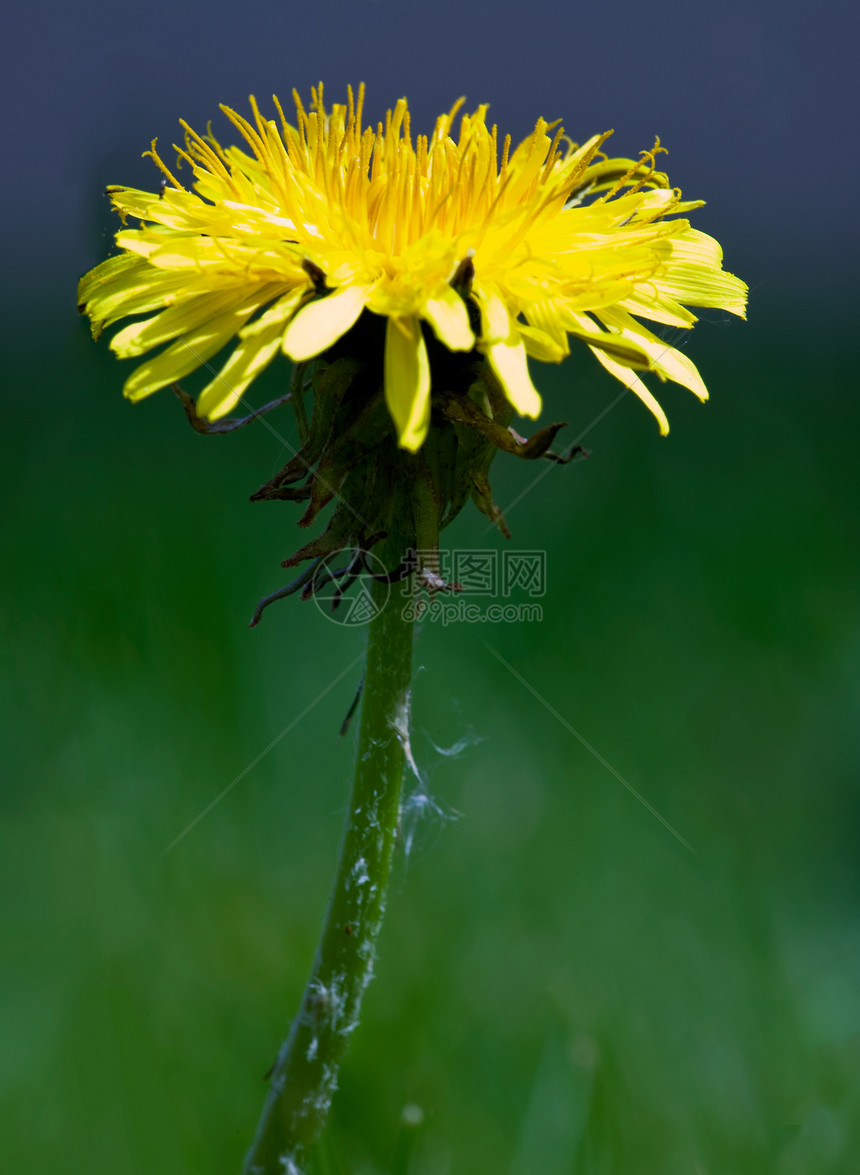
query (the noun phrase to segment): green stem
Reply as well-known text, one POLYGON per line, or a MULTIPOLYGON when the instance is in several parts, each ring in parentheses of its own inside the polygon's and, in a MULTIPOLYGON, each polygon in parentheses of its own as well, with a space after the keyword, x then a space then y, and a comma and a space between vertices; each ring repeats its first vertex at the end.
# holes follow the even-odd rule
POLYGON ((358 1023, 361 998, 372 975, 375 946, 383 916, 399 815, 407 731, 413 628, 395 597, 385 606, 389 588, 374 582, 371 592, 379 611, 370 624, 355 777, 338 868, 318 951, 298 1014, 278 1057, 256 1137, 245 1161, 244 1175, 298 1175, 309 1149, 321 1132, 337 1082, 338 1069, 352 1032, 358 1023))

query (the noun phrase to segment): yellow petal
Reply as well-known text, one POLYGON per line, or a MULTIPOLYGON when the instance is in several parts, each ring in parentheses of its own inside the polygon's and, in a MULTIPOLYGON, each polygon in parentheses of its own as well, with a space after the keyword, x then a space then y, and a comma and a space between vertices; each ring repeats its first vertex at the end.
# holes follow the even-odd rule
POLYGON ((236 335, 260 303, 255 301, 246 302, 208 321, 182 336, 168 348, 137 367, 125 382, 123 393, 127 398, 136 401, 181 378, 205 363, 236 335))
POLYGON ((697 317, 680 303, 658 291, 652 283, 640 283, 635 286, 632 294, 619 300, 618 305, 632 314, 647 318, 665 325, 686 328, 693 326, 697 321, 697 317))
POLYGON ((310 302, 296 315, 285 332, 282 345, 285 353, 296 362, 302 362, 320 354, 328 348, 352 327, 359 317, 367 301, 370 292, 368 287, 356 285, 343 288, 328 296, 310 302))
MULTIPOLYGON (((81 277, 78 287, 78 310, 90 317, 93 337, 98 340, 104 327, 110 320, 110 312, 105 305, 115 299, 118 291, 122 302, 123 291, 139 280, 141 273, 151 269, 138 257, 129 253, 124 253, 103 262, 81 277)), ((125 314, 123 309, 117 317, 125 314)))
POLYGON ((149 313, 205 290, 192 288, 186 275, 174 272, 155 269, 139 258, 134 259, 139 264, 122 279, 114 282, 91 301, 89 313, 99 316, 103 327, 109 326, 122 317, 149 313))
POLYGON ((652 281, 658 292, 671 299, 697 306, 723 309, 742 318, 746 317, 745 313, 748 289, 745 283, 730 273, 701 265, 681 263, 673 264, 652 281))
POLYGON ((169 188, 157 194, 135 189, 116 187, 108 191, 114 209, 125 216, 129 215, 148 221, 152 221, 176 230, 199 230, 201 222, 205 223, 212 214, 212 207, 194 194, 169 188))
POLYGON ((194 331, 202 324, 219 317, 243 301, 242 290, 233 289, 197 296, 170 307, 151 318, 131 324, 117 333, 110 343, 111 350, 120 358, 136 357, 157 346, 181 335, 194 331))
POLYGON ((104 261, 82 276, 78 285, 78 304, 82 311, 99 298, 104 289, 125 278, 131 272, 141 265, 140 258, 124 253, 104 261))
MULTIPOLYGON (((570 313, 565 320, 566 329, 575 337, 587 343, 593 348, 598 348, 606 353, 625 366, 647 369, 650 365, 648 354, 640 344, 638 338, 626 338, 616 332, 599 330, 591 318, 583 314, 570 313)), ((603 316, 603 308, 597 314, 603 316)))
POLYGON ((528 356, 544 362, 561 362, 569 353, 569 348, 561 344, 546 331, 538 327, 519 323, 518 329, 523 341, 528 356))
POLYGON ((505 302, 497 291, 491 286, 481 286, 475 285, 472 290, 481 310, 482 328, 482 339, 486 344, 490 344, 507 339, 511 332, 511 317, 505 302))
POLYGON ((485 288, 476 292, 481 310, 483 330, 480 346, 502 386, 507 398, 520 414, 535 419, 540 413, 542 404, 540 396, 532 383, 528 370, 526 351, 515 317, 500 296, 494 290, 485 288))
POLYGON ((386 336, 384 373, 386 401, 397 431, 399 446, 413 452, 419 449, 427 433, 430 419, 430 372, 427 352, 418 318, 388 318, 386 336))
POLYGON ((475 346, 475 339, 470 325, 466 306, 462 298, 451 287, 447 287, 442 295, 428 300, 424 305, 422 316, 429 322, 438 338, 450 351, 469 351, 475 346))
POLYGON ((598 313, 598 317, 609 327, 620 332, 627 338, 635 342, 646 354, 650 361, 649 367, 655 371, 661 379, 669 379, 687 388, 703 401, 708 400, 708 391, 696 367, 689 358, 654 335, 624 311, 617 308, 603 308, 598 313))
POLYGON ((534 419, 539 416, 542 404, 541 398, 529 376, 525 346, 516 334, 509 340, 493 344, 486 348, 485 352, 493 370, 500 382, 507 398, 520 414, 534 419))
POLYGON ((296 290, 285 296, 259 318, 240 331, 241 341, 220 372, 201 392, 196 405, 198 414, 213 420, 219 419, 233 409, 251 382, 260 374, 276 355, 280 347, 285 323, 294 312, 302 296, 302 291, 296 290))
POLYGON ((633 391, 655 416, 659 424, 661 435, 667 435, 669 431, 668 419, 657 401, 640 378, 627 367, 614 360, 604 351, 595 347, 590 347, 594 354, 605 368, 628 388, 633 391))
POLYGON ((670 238, 671 255, 674 261, 695 263, 718 270, 722 267, 723 252, 719 243, 712 237, 701 231, 688 226, 685 230, 670 238))

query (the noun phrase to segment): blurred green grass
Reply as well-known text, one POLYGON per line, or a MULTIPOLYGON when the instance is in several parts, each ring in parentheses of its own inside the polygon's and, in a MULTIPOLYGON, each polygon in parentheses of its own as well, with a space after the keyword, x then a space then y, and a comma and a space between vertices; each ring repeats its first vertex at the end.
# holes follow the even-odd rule
MULTIPOLYGON (((779 328, 702 326, 691 346, 714 396, 706 409, 670 385, 663 397, 674 431, 662 442, 647 412, 627 397, 587 434, 590 461, 552 470, 509 514, 513 546, 547 549, 548 591, 540 624, 425 626, 418 644, 414 702, 416 756, 438 811, 421 818, 410 859, 400 858, 377 968, 315 1171, 389 1175, 404 1103, 424 1109, 409 1175, 668 1175, 849 1173, 860 1149, 860 936, 857 917, 858 506, 856 424, 847 353, 788 350, 779 328), (692 855, 493 657, 489 643, 695 847, 692 855), (474 743, 454 757, 436 751, 467 737, 474 743)), ((2 1070, 6 1170, 146 1173, 237 1172, 261 1107, 266 1073, 301 991, 327 896, 350 774, 351 740, 336 737, 360 673, 351 671, 167 855, 163 849, 351 662, 363 640, 293 599, 272 608, 256 631, 245 628, 257 598, 283 583, 278 563, 298 544, 292 507, 246 500, 283 460, 281 443, 258 425, 230 437, 196 437, 167 393, 131 409, 118 394, 124 370, 80 328, 51 348, 23 339, 8 365, 3 537, 3 933, 2 1070)), ((616 385, 583 356, 541 374, 549 418, 566 419, 577 436, 616 396, 616 385)), ((538 470, 500 458, 493 479, 501 506, 513 501, 538 470)), ((451 547, 501 546, 473 511, 447 533, 451 547)))

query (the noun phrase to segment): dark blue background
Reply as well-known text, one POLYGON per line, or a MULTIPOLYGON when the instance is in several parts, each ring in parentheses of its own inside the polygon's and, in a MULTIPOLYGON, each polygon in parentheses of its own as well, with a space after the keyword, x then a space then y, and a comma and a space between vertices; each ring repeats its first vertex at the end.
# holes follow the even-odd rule
MULTIPOLYGON (((808 304, 824 302, 850 277, 859 160, 851 120, 856 109, 857 8, 847 4, 631 3, 595 4, 438 1, 432 5, 376 0, 195 5, 162 0, 131 6, 81 2, 16 8, 7 19, 3 71, 7 176, 2 193, 6 226, 12 226, 6 263, 40 286, 41 297, 54 309, 69 296, 55 275, 80 271, 100 259, 103 249, 93 230, 104 221, 99 194, 106 182, 154 185, 154 167, 138 157, 155 135, 164 147, 177 136, 179 115, 201 128, 209 118, 222 127, 219 101, 244 110, 250 91, 264 102, 273 91, 287 101, 293 85, 307 98, 309 87, 322 77, 331 100, 342 100, 347 82, 366 81, 368 117, 375 118, 404 93, 414 110, 414 125, 426 126, 461 93, 471 106, 487 101, 501 129, 521 138, 539 117, 560 118, 576 140, 613 126, 612 150, 633 156, 659 134, 670 152, 666 162, 672 182, 709 203, 696 222, 727 243, 727 267, 745 276, 755 289, 788 287, 808 304)), ((753 302, 753 313, 766 308, 770 294, 753 302)))

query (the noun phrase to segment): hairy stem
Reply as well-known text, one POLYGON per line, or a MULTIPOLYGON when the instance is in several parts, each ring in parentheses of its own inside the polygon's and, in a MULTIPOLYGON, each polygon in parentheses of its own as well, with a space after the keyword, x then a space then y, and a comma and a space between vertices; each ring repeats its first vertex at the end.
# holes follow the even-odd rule
POLYGON ((279 1054, 256 1137, 245 1161, 244 1175, 298 1175, 309 1149, 321 1132, 337 1082, 338 1070, 350 1036, 357 1025, 363 992, 372 976, 376 942, 383 916, 400 808, 412 654, 412 627, 395 598, 386 604, 388 587, 374 582, 371 592, 379 611, 370 624, 355 777, 338 867, 319 947, 298 1015, 279 1054))

